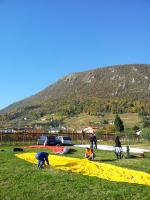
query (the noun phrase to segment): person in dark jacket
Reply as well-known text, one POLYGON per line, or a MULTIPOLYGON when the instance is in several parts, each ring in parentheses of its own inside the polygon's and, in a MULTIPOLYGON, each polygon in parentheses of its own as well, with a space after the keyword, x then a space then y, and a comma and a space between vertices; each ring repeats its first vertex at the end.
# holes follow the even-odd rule
POLYGON ((115 153, 117 157, 117 159, 121 159, 122 152, 122 148, 120 140, 118 135, 115 140, 115 153))
POLYGON ((43 168, 46 167, 46 166, 45 161, 49 167, 49 164, 48 155, 50 155, 46 152, 38 152, 35 157, 38 161, 38 166, 39 168, 43 168))
POLYGON ((93 140, 95 149, 97 149, 97 138, 95 132, 93 135, 93 140))
POLYGON ((93 149, 94 147, 94 141, 93 134, 91 134, 89 139, 90 141, 90 148, 93 149))
POLYGON ((119 137, 118 135, 115 140, 115 146, 118 147, 122 147, 121 144, 119 137))

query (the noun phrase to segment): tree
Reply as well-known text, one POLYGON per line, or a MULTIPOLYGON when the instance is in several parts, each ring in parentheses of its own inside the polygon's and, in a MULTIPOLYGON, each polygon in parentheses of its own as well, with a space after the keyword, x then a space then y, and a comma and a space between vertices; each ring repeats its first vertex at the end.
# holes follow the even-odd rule
POLYGON ((115 129, 120 132, 124 131, 124 126, 123 122, 119 116, 118 113, 115 118, 114 125, 115 125, 115 129))

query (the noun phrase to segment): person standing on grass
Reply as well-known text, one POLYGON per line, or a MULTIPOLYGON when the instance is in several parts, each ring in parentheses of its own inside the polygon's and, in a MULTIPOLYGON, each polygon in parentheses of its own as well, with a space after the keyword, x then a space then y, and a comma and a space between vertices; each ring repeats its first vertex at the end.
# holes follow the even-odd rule
POLYGON ((48 155, 50 155, 46 152, 38 152, 35 157, 38 161, 38 166, 39 168, 43 168, 46 167, 46 166, 45 161, 49 167, 49 164, 48 155))
POLYGON ((90 142, 90 148, 93 149, 94 147, 94 137, 93 132, 90 136, 90 140, 89 138, 90 142))
POLYGON ((95 132, 93 135, 93 140, 95 149, 97 149, 97 138, 95 132))
POLYGON ((122 149, 121 143, 118 135, 115 140, 115 153, 117 157, 117 159, 121 159, 122 149))
POLYGON ((46 136, 46 138, 43 145, 45 146, 48 145, 48 138, 46 136))

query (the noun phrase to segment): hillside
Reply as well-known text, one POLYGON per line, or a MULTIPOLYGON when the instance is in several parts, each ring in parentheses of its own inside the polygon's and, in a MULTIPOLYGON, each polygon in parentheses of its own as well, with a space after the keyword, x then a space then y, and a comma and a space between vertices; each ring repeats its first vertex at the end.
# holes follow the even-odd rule
POLYGON ((10 116, 12 116, 11 120, 14 120, 18 118, 22 118, 25 116, 29 116, 31 119, 31 113, 33 114, 32 119, 40 117, 48 113, 51 114, 51 113, 60 112, 62 115, 71 112, 72 114, 76 113, 86 112, 90 114, 91 112, 88 107, 93 110, 97 112, 113 111, 115 102, 122 102, 121 105, 122 109, 127 109, 120 112, 130 112, 129 108, 135 108, 131 111, 136 113, 138 109, 148 104, 149 107, 150 97, 150 65, 138 64, 140 65, 134 64, 131 65, 121 65, 113 66, 102 68, 98 68, 94 70, 70 74, 62 78, 42 91, 30 97, 19 102, 13 104, 2 110, 1 109, 1 113, 9 113, 10 116), (103 104, 107 104, 108 110, 103 108, 103 104), (112 106, 112 100, 113 102, 113 109, 112 106))

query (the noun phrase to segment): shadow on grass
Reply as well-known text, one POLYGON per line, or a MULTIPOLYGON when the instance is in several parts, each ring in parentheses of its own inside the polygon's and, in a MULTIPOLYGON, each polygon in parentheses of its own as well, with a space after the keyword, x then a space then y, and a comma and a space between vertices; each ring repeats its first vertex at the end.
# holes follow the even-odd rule
POLYGON ((69 154, 74 154, 77 150, 74 149, 70 149, 68 153, 69 154))
MULTIPOLYGON (((117 159, 118 158, 114 159, 104 159, 96 160, 94 161, 103 162, 113 162, 119 160, 126 160, 139 159, 145 159, 143 158, 134 156, 129 158, 125 157, 127 158, 117 159)), ((146 158, 146 157, 145 156, 145 158, 146 158)))
POLYGON ((93 161, 104 162, 112 162, 118 160, 116 159, 104 159, 96 160, 96 159, 93 161))

